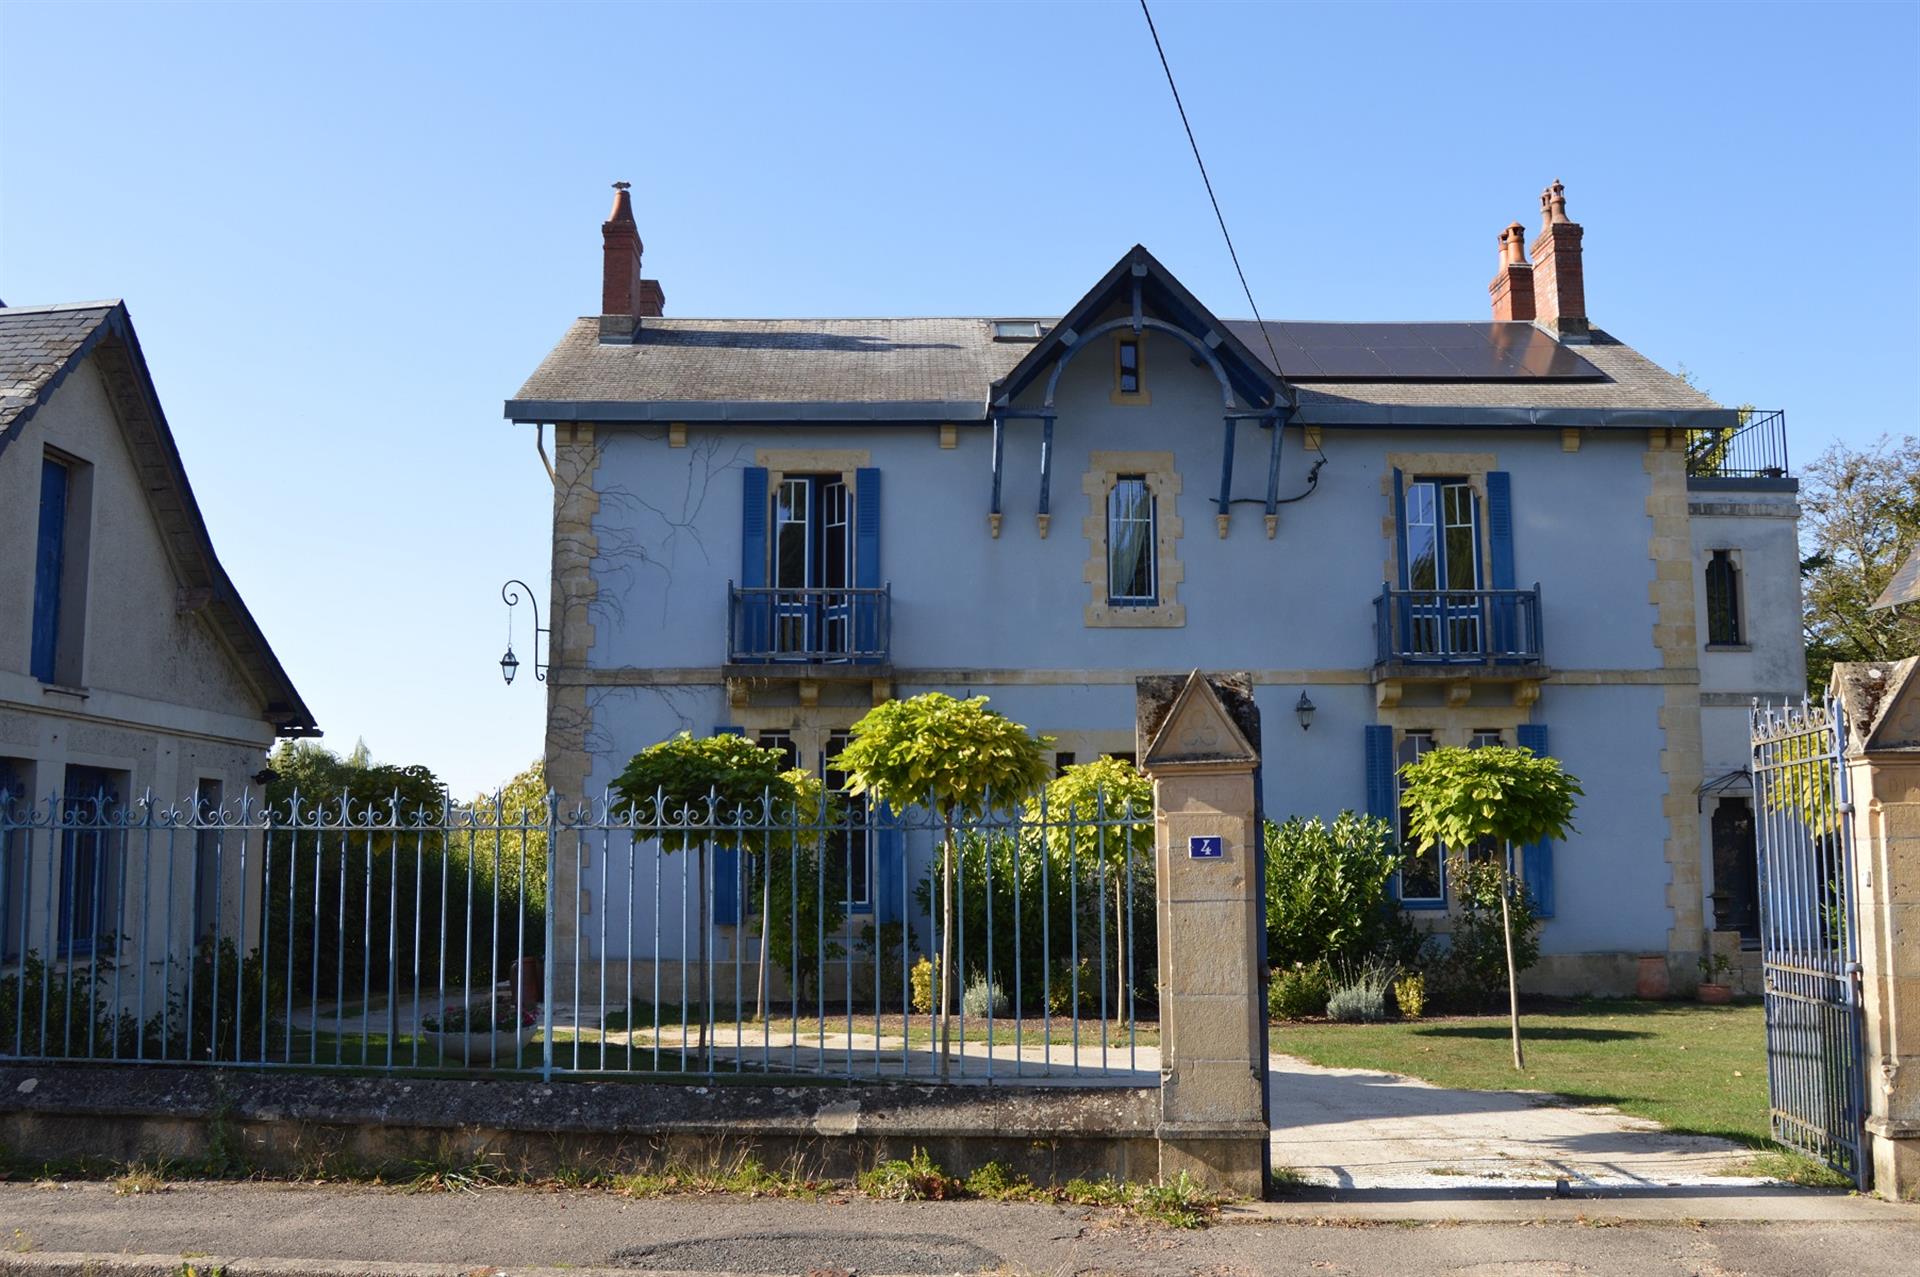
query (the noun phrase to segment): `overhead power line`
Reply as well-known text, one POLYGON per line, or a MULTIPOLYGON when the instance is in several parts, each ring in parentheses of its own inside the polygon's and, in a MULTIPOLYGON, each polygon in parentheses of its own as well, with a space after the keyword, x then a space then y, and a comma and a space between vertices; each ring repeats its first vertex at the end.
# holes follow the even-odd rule
POLYGON ((1238 256, 1177 87, 1176 83, 1146 0, 1139 1, 1181 120, 1232 261, 1250 308, 1268 349, 1273 367, 1279 376, 1291 404, 1293 393, 1291 384, 1287 381, 1270 334, 1257 306, 1238 256))

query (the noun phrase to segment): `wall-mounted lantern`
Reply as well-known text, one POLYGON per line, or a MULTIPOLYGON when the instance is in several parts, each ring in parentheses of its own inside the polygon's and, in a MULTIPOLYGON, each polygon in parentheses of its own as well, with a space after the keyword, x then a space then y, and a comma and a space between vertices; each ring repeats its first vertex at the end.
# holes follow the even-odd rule
POLYGON ((508 647, 499 663, 505 684, 511 685, 521 663, 512 649, 513 609, 520 601, 522 591, 533 611, 533 671, 537 680, 544 682, 548 665, 541 660, 541 635, 547 635, 550 641, 550 630, 541 627, 536 596, 530 587, 518 579, 511 579, 502 586, 502 598, 508 607, 508 647))
POLYGON ((1317 708, 1303 689, 1294 707, 1295 714, 1303 731, 1309 729, 1317 708))

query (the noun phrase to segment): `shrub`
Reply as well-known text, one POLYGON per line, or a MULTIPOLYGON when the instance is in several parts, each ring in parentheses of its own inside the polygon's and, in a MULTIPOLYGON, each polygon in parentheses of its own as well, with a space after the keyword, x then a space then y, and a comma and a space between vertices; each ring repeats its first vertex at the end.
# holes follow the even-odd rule
POLYGON ((1317 819, 1292 818, 1280 826, 1268 821, 1265 827, 1268 949, 1270 961, 1283 965, 1320 959, 1354 959, 1380 946, 1391 911, 1387 890, 1398 864, 1398 851, 1390 822, 1344 810, 1330 826, 1317 819))
POLYGON ((1035 1190, 1027 1175, 1016 1173, 1003 1163, 996 1161, 989 1161, 967 1176, 964 1186, 968 1195, 990 1200, 1015 1200, 1031 1196, 1035 1190))
POLYGON ((990 1014, 996 1017, 1007 1015, 1008 1010, 1008 1000, 1004 991, 997 981, 989 983, 984 976, 976 976, 965 988, 962 1000, 962 1013, 968 1017, 984 1019, 990 1014))
POLYGON ((912 1007, 915 1012, 923 1015, 931 1014, 934 1008, 936 977, 936 964, 923 955, 913 966, 910 973, 912 1007))
POLYGON ((1297 964, 1272 972, 1268 989, 1268 1010, 1271 1018, 1281 1020, 1295 1020, 1322 1014, 1326 1011, 1330 991, 1327 966, 1323 960, 1297 964))
POLYGON ((1432 965, 1437 1003, 1453 1010, 1482 1010, 1500 1004, 1507 991, 1507 957, 1501 918, 1500 894, 1504 883, 1511 885, 1512 895, 1507 899, 1512 921, 1515 972, 1527 971, 1539 958, 1539 919, 1524 885, 1504 874, 1498 865, 1482 861, 1454 867, 1454 885, 1460 908, 1453 925, 1448 950, 1432 965))
POLYGON ((959 1180, 947 1176, 930 1158, 924 1149, 914 1149, 910 1158, 888 1160, 856 1176, 856 1183, 860 1191, 872 1197, 902 1201, 941 1200, 957 1196, 963 1187, 959 1180))
POLYGON ((1400 1014, 1407 1019, 1418 1019, 1423 1015, 1426 1001, 1426 976, 1421 973, 1415 972, 1403 975, 1392 983, 1392 990, 1395 1004, 1400 1014))
POLYGON ((1100 1008, 1101 977, 1090 958, 1081 958, 1076 963, 1058 962, 1047 987, 1046 1008, 1051 1015, 1070 1016, 1077 1010, 1083 1016, 1096 1014, 1100 1008))
POLYGON ((1332 988, 1327 1005, 1327 1015, 1333 1020, 1345 1022, 1379 1022, 1387 1017, 1387 995, 1396 974, 1394 968, 1378 960, 1367 961, 1337 968, 1332 977, 1332 988))

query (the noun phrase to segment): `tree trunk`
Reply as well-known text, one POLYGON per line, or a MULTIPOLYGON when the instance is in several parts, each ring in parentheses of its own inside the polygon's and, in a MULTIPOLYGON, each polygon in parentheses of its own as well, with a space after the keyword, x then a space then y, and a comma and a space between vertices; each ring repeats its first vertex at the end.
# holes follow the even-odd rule
POLYGON ((949 1078, 951 1030, 950 979, 951 972, 953 844, 952 825, 949 817, 942 845, 942 925, 938 969, 940 1020, 939 1047, 940 1058, 939 1069, 942 1080, 949 1078))
POLYGON ((1502 917, 1509 985, 1510 1016, 1514 1066, 1518 1070, 1524 1070, 1524 1055, 1521 1037, 1517 995, 1517 975, 1515 965, 1511 919, 1508 901, 1508 885, 1503 881, 1501 892, 1502 917))
POLYGON ((769 850, 762 866, 763 889, 758 967, 758 987, 756 1009, 756 1016, 765 1030, 770 1033, 768 1022, 768 984, 769 976, 771 885, 771 855, 769 850))

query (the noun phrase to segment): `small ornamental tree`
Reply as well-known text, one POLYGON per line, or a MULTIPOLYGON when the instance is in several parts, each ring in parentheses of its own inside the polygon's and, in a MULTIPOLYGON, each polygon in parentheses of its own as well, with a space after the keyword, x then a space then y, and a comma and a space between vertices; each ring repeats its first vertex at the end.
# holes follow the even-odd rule
MULTIPOLYGON (((636 812, 641 824, 657 824, 660 849, 669 855, 693 849, 699 858, 699 957, 703 999, 711 912, 707 898, 707 849, 717 833, 744 852, 760 855, 769 863, 762 879, 759 1015, 764 1019, 767 979, 773 851, 794 852, 787 842, 803 835, 780 829, 814 821, 822 801, 818 782, 802 773, 786 771, 782 752, 761 747, 739 735, 722 734, 699 739, 683 731, 636 754, 610 788, 636 812)), ((702 1015, 701 1043, 704 1047, 705 1019, 702 1015)))
POLYGON ((1081 764, 1070 765, 1046 786, 1047 810, 1046 839, 1052 859, 1069 873, 1077 871, 1079 863, 1092 858, 1111 887, 1115 924, 1115 1001, 1125 1000, 1127 963, 1133 938, 1127 926, 1126 896, 1129 864, 1135 865, 1134 878, 1143 880, 1134 889, 1153 892, 1153 782, 1128 761, 1104 757, 1081 764))
POLYGON ((1035 739, 1025 727, 988 708, 985 695, 963 700, 934 692, 878 705, 852 726, 849 744, 832 764, 849 778, 849 793, 868 795, 897 809, 926 803, 942 823, 939 982, 941 1067, 945 1073, 950 1045, 952 884, 955 847, 954 822, 1012 807, 1035 792, 1047 780, 1046 739, 1035 739))
MULTIPOLYGON (((1409 833, 1423 852, 1438 844, 1445 849, 1455 873, 1464 876, 1466 854, 1472 847, 1489 843, 1503 849, 1547 839, 1563 839, 1570 830, 1576 798, 1584 794, 1577 780, 1563 770, 1558 761, 1523 749, 1496 747, 1469 749, 1446 747, 1431 750, 1402 770, 1409 833)), ((1514 1062, 1516 1069, 1524 1067, 1517 1003, 1517 980, 1509 899, 1513 886, 1511 872, 1502 855, 1496 861, 1506 953, 1514 1062)))

